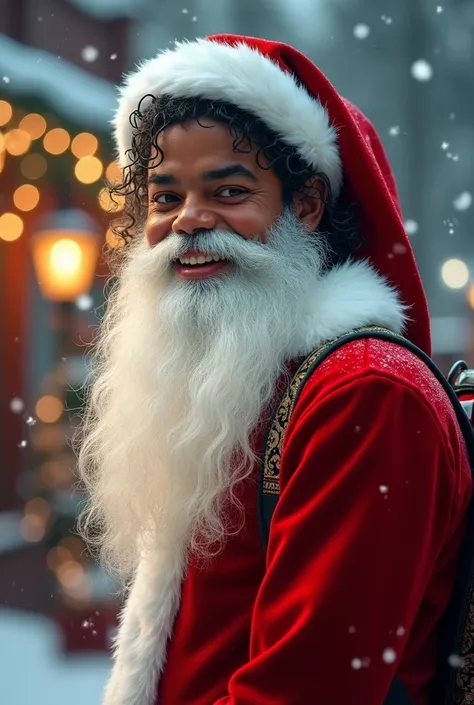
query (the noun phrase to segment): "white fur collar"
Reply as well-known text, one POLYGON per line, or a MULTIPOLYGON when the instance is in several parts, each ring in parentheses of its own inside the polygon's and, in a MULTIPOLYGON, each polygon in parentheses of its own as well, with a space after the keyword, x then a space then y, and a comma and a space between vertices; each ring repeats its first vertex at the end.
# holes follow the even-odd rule
MULTIPOLYGON (((183 556, 178 549, 173 555, 161 553, 142 559, 125 608, 121 616, 119 632, 115 643, 114 666, 102 705, 155 705, 157 684, 165 662, 167 641, 170 636, 179 605, 181 585, 184 568, 183 556)), ((406 321, 405 312, 407 307, 402 304, 395 289, 366 262, 349 262, 331 270, 317 283, 314 290, 305 302, 298 334, 289 353, 290 358, 306 355, 327 340, 360 326, 373 324, 382 325, 398 333, 402 333, 406 321)))
POLYGON ((299 333, 288 353, 290 358, 307 355, 323 343, 355 328, 370 325, 378 325, 386 327, 396 333, 402 334, 407 320, 405 313, 408 307, 401 303, 398 292, 379 274, 375 271, 368 261, 349 261, 328 271, 317 283, 305 302, 299 328, 299 333))

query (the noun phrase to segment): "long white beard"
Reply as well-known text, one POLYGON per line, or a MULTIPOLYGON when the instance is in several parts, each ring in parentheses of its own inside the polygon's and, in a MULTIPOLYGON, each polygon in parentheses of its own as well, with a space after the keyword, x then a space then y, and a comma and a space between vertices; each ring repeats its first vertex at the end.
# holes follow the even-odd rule
POLYGON ((184 546, 190 555, 209 556, 219 551, 228 535, 242 527, 243 514, 238 497, 239 482, 250 474, 256 458, 252 446, 252 435, 272 399, 276 380, 283 372, 306 294, 320 275, 326 256, 325 240, 307 232, 288 208, 269 232, 266 244, 223 231, 206 232, 193 236, 171 235, 151 250, 143 235, 131 247, 109 299, 92 360, 93 381, 80 436, 78 472, 87 489, 88 503, 80 517, 79 528, 91 547, 99 550, 100 559, 124 584, 131 578, 142 548, 184 546), (203 280, 181 280, 169 264, 191 247, 220 254, 234 262, 234 272, 203 280))

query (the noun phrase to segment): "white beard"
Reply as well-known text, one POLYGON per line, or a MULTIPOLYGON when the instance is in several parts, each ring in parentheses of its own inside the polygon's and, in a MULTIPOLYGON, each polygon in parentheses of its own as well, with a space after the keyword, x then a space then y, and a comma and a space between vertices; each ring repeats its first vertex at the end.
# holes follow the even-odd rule
POLYGON ((321 274, 326 254, 326 239, 308 233, 288 208, 269 232, 266 244, 223 231, 206 232, 191 236, 172 234, 152 249, 142 235, 131 245, 109 301, 92 360, 93 381, 79 440, 78 472, 88 494, 88 503, 80 518, 79 529, 90 545, 99 551, 100 559, 125 585, 132 577, 142 550, 185 546, 188 555, 209 556, 218 552, 229 534, 240 530, 244 516, 238 498, 238 484, 251 473, 255 458, 251 437, 269 408, 276 381, 283 372, 308 292, 321 274), (226 257, 234 263, 234 272, 200 280, 182 280, 169 264, 191 246, 226 257))

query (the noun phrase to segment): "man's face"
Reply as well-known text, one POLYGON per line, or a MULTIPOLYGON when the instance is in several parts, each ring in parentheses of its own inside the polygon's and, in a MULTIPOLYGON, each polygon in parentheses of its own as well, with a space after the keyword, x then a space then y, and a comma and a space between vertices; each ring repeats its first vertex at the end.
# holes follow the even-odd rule
MULTIPOLYGON (((254 239, 265 243, 267 231, 281 214, 283 208, 281 183, 272 169, 262 169, 257 163, 257 149, 254 145, 248 152, 236 152, 233 148, 234 139, 226 125, 209 120, 201 120, 170 126, 159 135, 158 144, 164 153, 163 161, 149 171, 148 199, 148 210, 145 233, 151 247, 162 241, 171 233, 190 235, 205 230, 223 230, 245 239, 254 239)), ((185 278, 200 278, 210 276, 232 265, 222 261, 209 264, 175 264, 175 270, 178 276, 185 278)), ((264 157, 260 156, 259 161, 264 163, 264 157)))

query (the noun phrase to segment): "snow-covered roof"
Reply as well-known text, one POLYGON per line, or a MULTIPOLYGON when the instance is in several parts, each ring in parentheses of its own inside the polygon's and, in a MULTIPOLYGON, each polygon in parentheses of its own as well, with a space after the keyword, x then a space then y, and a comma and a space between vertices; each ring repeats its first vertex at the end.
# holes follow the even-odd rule
POLYGON ((141 16, 146 8, 150 6, 149 0, 68 0, 69 3, 83 12, 99 19, 112 19, 118 17, 136 18, 141 16))
POLYGON ((84 70, 46 51, 27 46, 0 34, 0 86, 2 94, 34 96, 41 99, 59 114, 82 126, 98 130, 111 130, 109 123, 116 107, 115 89, 110 82, 90 74, 84 70))

